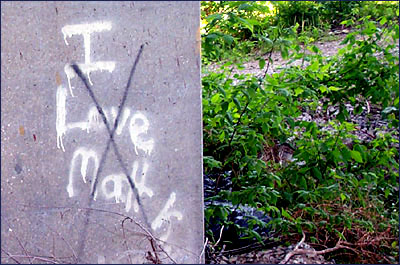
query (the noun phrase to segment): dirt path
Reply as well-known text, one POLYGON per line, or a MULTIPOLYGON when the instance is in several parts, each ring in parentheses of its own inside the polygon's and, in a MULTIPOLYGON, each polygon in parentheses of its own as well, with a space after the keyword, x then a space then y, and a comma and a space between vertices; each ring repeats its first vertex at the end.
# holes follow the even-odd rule
MULTIPOLYGON (((346 36, 345 32, 337 35, 338 39, 333 41, 323 42, 319 41, 314 43, 321 51, 324 57, 332 56, 337 53, 338 50, 346 45, 340 45, 340 44, 346 36)), ((266 65, 264 69, 260 69, 258 60, 251 60, 242 64, 244 68, 243 70, 234 69, 232 72, 232 77, 235 73, 240 74, 253 74, 259 77, 263 77, 265 73, 266 65)), ((269 66, 268 74, 272 74, 278 72, 280 67, 284 66, 288 60, 284 60, 281 55, 279 51, 274 51, 271 56, 272 62, 269 66)), ((205 67, 210 71, 218 71, 219 63, 215 63, 205 67)), ((301 65, 301 59, 291 62, 291 65, 301 65)), ((263 57, 267 63, 268 55, 264 55, 263 57)))
MULTIPOLYGON (((321 52, 324 57, 329 57, 335 55, 339 49, 346 45, 340 44, 341 43, 349 32, 348 30, 338 31, 329 35, 334 35, 338 40, 330 41, 318 41, 313 44, 319 48, 321 52)), ((266 65, 263 70, 259 68, 259 60, 251 60, 242 64, 244 68, 243 70, 238 70, 237 68, 233 70, 231 76, 235 74, 252 74, 258 77, 263 77, 265 73, 266 65)), ((284 60, 281 55, 279 51, 274 51, 271 56, 272 62, 269 66, 268 73, 266 74, 272 74, 280 71, 279 68, 283 67, 290 60, 284 60)), ((218 71, 219 63, 215 63, 205 67, 210 71, 218 71)), ((397 41, 396 48, 392 52, 398 56, 399 54, 399 44, 397 41)), ((289 65, 301 65, 302 61, 300 58, 289 65)), ((263 57, 266 61, 267 65, 268 55, 264 55, 263 57)), ((304 62, 304 66, 307 66, 307 62, 304 62)), ((360 39, 359 35, 356 39, 360 39)), ((311 53, 307 49, 306 52, 311 53)))
MULTIPOLYGON (((346 45, 339 45, 347 35, 343 34, 338 36, 338 40, 326 42, 317 42, 313 44, 318 47, 321 51, 324 57, 332 56, 337 53, 338 50, 346 45)), ((258 77, 263 77, 265 73, 266 66, 264 69, 260 69, 258 60, 247 62, 242 65, 246 68, 239 73, 245 74, 254 74, 258 77)), ((271 56, 272 62, 269 67, 268 72, 269 75, 280 71, 278 69, 285 65, 288 61, 283 59, 280 52, 273 52, 271 56)), ((301 65, 302 60, 300 59, 291 63, 290 65, 301 65)), ((268 59, 268 54, 263 57, 266 61, 266 65, 268 59)), ((239 72, 233 71, 233 74, 239 72)), ((306 61, 303 65, 307 65, 306 61)))

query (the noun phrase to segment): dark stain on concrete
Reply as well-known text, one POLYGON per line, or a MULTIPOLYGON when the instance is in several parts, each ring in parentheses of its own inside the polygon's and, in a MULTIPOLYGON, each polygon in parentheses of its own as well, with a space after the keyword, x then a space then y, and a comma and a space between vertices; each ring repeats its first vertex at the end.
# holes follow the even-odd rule
POLYGON ((22 168, 18 162, 15 166, 15 168, 14 168, 16 173, 19 174, 22 172, 22 168))

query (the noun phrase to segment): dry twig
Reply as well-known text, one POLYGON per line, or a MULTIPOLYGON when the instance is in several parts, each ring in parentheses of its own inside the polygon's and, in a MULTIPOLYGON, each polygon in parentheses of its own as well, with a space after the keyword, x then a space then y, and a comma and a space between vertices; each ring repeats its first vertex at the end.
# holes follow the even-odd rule
MULTIPOLYGON (((137 221, 131 218, 132 217, 126 217, 130 219, 144 231, 154 242, 157 242, 161 240, 155 238, 152 233, 137 221)), ((160 244, 157 243, 157 247, 175 264, 177 264, 177 262, 162 248, 160 244)))
POLYGON ((212 246, 213 248, 217 246, 219 243, 222 237, 223 230, 224 228, 224 224, 221 228, 219 238, 216 243, 212 246))
POLYGON ((304 243, 305 239, 305 233, 302 231, 303 236, 300 242, 297 244, 296 245, 293 251, 289 252, 285 257, 279 264, 286 264, 292 256, 296 254, 296 252, 300 246, 304 243))
POLYGON ((299 249, 300 245, 304 243, 305 237, 304 231, 303 233, 303 237, 301 241, 297 244, 293 251, 289 252, 285 257, 279 264, 286 264, 292 256, 300 254, 301 254, 322 255, 331 252, 335 251, 339 249, 348 249, 353 251, 357 253, 357 251, 351 247, 345 246, 341 244, 342 242, 340 238, 335 246, 335 247, 319 251, 302 249, 299 249))
POLYGON ((15 257, 6 251, 2 248, 1 249, 7 256, 18 264, 22 264, 16 259, 15 258, 15 257))
POLYGON ((199 256, 199 263, 202 263, 202 256, 204 252, 208 242, 208 237, 206 237, 206 240, 203 247, 201 252, 199 256))
MULTIPOLYGON (((130 251, 129 250, 126 238, 124 226, 124 222, 130 218, 125 218, 122 222, 121 224, 122 228, 123 237, 124 239, 124 243, 123 243, 126 249, 126 251, 128 251, 130 251)), ((128 253, 128 257, 131 264, 133 264, 131 256, 129 253, 129 252, 128 253)))
POLYGON ((53 229, 48 225, 45 222, 44 224, 47 228, 48 229, 61 238, 66 244, 71 251, 74 258, 74 259, 75 264, 78 260, 77 256, 73 248, 69 242, 58 232, 53 229))

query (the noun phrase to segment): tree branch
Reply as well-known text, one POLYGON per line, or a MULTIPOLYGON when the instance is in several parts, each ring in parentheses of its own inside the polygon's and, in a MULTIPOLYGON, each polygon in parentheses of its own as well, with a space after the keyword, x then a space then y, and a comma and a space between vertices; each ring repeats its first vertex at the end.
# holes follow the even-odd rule
POLYGON ((357 253, 357 251, 351 247, 345 246, 340 243, 342 243, 340 238, 335 246, 335 247, 319 251, 313 250, 299 249, 300 245, 304 243, 305 237, 304 231, 303 233, 303 237, 301 241, 297 244, 293 251, 289 252, 285 257, 279 264, 285 264, 289 261, 292 256, 302 254, 322 255, 331 252, 335 251, 339 249, 348 249, 353 251, 357 253))

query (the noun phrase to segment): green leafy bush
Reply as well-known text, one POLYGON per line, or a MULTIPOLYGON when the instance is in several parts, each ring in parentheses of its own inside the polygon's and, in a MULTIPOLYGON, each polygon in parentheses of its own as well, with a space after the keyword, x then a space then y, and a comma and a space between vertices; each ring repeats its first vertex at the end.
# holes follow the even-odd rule
MULTIPOLYGON (((324 57, 316 46, 306 43, 304 50, 296 41, 296 26, 289 29, 275 27, 268 31, 271 42, 269 53, 277 46, 284 57, 290 60, 303 59, 303 66, 288 66, 280 72, 260 78, 247 74, 232 74, 234 68, 241 69, 241 64, 228 61, 217 70, 209 72, 205 69, 203 73, 203 106, 205 173, 231 171, 233 190, 220 192, 213 199, 229 200, 234 205, 250 205, 268 214, 274 218, 271 224, 276 232, 292 237, 304 231, 314 243, 333 247, 340 238, 354 249, 343 262, 366 262, 393 263, 397 257, 399 186, 398 146, 399 100, 398 84, 399 80, 398 56, 392 55, 399 38, 399 27, 390 16, 399 12, 394 9, 388 15, 347 20, 341 23, 354 29, 343 41, 344 46, 334 57, 324 57), (350 118, 365 111, 372 103, 381 111, 381 118, 389 127, 382 133, 377 133, 374 139, 365 142, 354 136, 359 126, 350 118), (333 106, 340 111, 327 122, 306 121, 302 118, 303 112, 316 113, 321 106, 324 113, 333 106), (291 158, 284 159, 280 157, 278 148, 284 145, 292 150, 291 158), (364 240, 368 237, 378 238, 370 243, 364 240)), ((210 217, 218 213, 222 220, 226 220, 228 208, 221 206, 206 207, 206 216, 210 217)), ((233 26, 229 34, 235 38, 232 44, 243 39, 241 34, 235 35, 235 30, 250 29, 244 25, 227 23, 224 27, 233 26)), ((271 62, 261 59, 259 68, 268 68, 271 62)), ((246 235, 255 235, 249 228, 246 235)), ((247 10, 237 14, 248 14, 247 10)), ((228 27, 223 32, 228 35, 228 27)))

